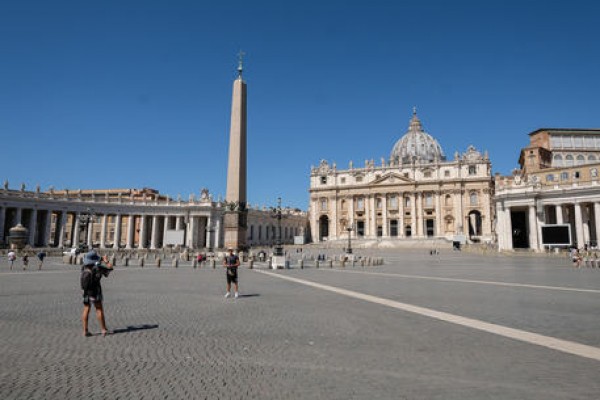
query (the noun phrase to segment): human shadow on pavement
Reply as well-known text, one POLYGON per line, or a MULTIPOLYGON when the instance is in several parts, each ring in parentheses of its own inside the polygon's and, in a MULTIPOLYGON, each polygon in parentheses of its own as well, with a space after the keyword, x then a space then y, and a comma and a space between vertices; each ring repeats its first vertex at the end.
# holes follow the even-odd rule
POLYGON ((125 328, 121 328, 115 329, 111 331, 111 334, 116 334, 133 332, 143 330, 155 329, 159 327, 159 325, 157 324, 143 324, 145 325, 140 325, 128 326, 125 328))
POLYGON ((241 298, 245 298, 258 297, 261 295, 259 294, 241 294, 237 297, 241 298))

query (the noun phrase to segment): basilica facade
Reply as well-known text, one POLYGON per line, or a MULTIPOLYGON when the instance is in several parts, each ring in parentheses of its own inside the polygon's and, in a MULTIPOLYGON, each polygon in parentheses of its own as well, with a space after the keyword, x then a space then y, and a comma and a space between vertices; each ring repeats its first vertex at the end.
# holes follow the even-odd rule
POLYGON ((367 160, 363 167, 356 167, 351 161, 347 169, 339 169, 335 163, 331 164, 324 160, 311 169, 309 215, 312 239, 316 242, 347 239, 350 234, 352 238, 396 241, 429 238, 440 238, 476 242, 489 242, 493 240, 492 229, 493 214, 492 210, 493 182, 491 175, 491 165, 487 153, 483 154, 470 145, 463 154, 455 153, 453 158, 448 160, 437 140, 424 131, 422 124, 414 110, 407 133, 398 140, 392 149, 389 159, 382 158, 377 166, 373 160, 367 160))

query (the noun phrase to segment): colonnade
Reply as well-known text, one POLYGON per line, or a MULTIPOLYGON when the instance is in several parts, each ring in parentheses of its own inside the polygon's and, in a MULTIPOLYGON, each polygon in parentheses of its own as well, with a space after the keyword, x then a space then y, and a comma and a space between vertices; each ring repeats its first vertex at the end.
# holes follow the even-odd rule
POLYGON ((592 246, 597 246, 600 238, 600 201, 583 201, 537 202, 535 200, 526 204, 505 204, 500 201, 496 204, 498 245, 500 250, 511 250, 517 248, 528 248, 540 251, 544 250, 545 245, 542 239, 542 225, 566 224, 570 225, 571 243, 580 248, 585 245, 592 246))

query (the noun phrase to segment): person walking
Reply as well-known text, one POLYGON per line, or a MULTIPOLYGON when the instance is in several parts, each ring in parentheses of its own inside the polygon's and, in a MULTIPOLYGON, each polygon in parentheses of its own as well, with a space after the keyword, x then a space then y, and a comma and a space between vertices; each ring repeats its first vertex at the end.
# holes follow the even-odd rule
POLYGON ((82 315, 83 331, 83 336, 87 337, 91 335, 88 328, 88 319, 92 303, 96 310, 96 316, 100 325, 102 336, 106 336, 109 332, 106 326, 103 305, 103 301, 102 288, 100 282, 102 277, 107 277, 113 269, 112 265, 109 261, 107 256, 103 257, 101 263, 101 257, 93 250, 85 254, 83 261, 83 265, 81 275, 81 287, 83 291, 83 302, 84 306, 82 315))
POLYGON ((28 266, 28 260, 29 262, 28 254, 25 253, 23 256, 22 260, 23 262, 23 270, 26 270, 28 266))
POLYGON ((240 264, 239 257, 233 253, 233 248, 228 249, 229 254, 225 256, 223 261, 223 265, 226 269, 227 273, 226 275, 227 281, 225 298, 229 298, 231 295, 230 291, 231 289, 231 283, 233 283, 235 292, 233 297, 238 298, 239 294, 238 277, 238 268, 240 264))
POLYGON ((10 263, 10 270, 14 269, 13 268, 14 261, 16 260, 16 253, 13 251, 9 251, 7 255, 9 263, 10 263))
POLYGON ((44 260, 46 256, 46 253, 43 251, 39 251, 41 252, 37 253, 37 257, 39 261, 38 269, 41 270, 44 260))

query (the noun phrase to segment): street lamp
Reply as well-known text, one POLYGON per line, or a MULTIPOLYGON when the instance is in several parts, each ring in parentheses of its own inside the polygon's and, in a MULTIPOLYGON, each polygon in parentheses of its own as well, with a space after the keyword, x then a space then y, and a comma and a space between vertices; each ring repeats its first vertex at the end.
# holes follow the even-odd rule
POLYGON ((346 254, 352 254, 351 241, 351 233, 354 229, 354 225, 353 223, 349 223, 345 228, 348 233, 348 246, 346 250, 346 254))
POLYGON ((282 214, 281 200, 281 196, 277 198, 278 203, 277 207, 271 207, 271 214, 273 218, 277 219, 277 235, 275 243, 274 252, 274 256, 282 256, 284 255, 283 251, 283 247, 281 237, 281 219, 287 217, 282 214))
MULTIPOLYGON (((90 234, 91 228, 92 226, 93 228, 93 222, 96 217, 95 213, 92 209, 88 207, 85 212, 79 214, 78 218, 80 223, 85 225, 85 236, 84 236, 87 240, 87 236, 90 234)), ((79 237, 77 237, 77 246, 79 249, 79 237)), ((89 244, 92 244, 91 240, 89 244)))

